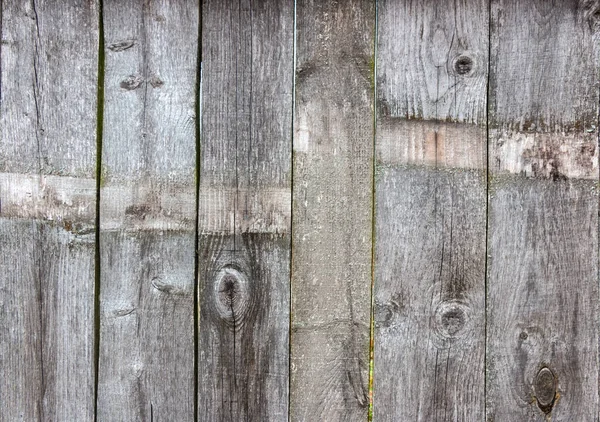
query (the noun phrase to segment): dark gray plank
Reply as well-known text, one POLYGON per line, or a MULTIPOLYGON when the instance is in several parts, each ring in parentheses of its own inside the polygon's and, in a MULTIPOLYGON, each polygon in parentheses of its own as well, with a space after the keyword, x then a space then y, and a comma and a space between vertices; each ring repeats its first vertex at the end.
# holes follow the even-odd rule
POLYGON ((291 363, 291 419, 295 421, 367 421, 368 404, 372 241, 373 138, 374 102, 374 57, 375 5, 373 1, 357 0, 343 2, 302 0, 297 2, 297 50, 294 146, 292 308, 291 363))
POLYGON ((199 269, 200 305, 198 357, 198 418, 202 421, 280 421, 288 418, 289 350, 289 294, 291 179, 291 136, 294 15, 292 1, 204 0, 202 7, 202 121, 199 206, 199 269))
POLYGON ((194 421, 194 300, 196 191, 195 178, 196 156, 195 115, 199 6, 195 1, 182 2, 131 0, 124 1, 106 0, 104 4, 105 66, 105 97, 100 204, 100 291, 100 344, 98 410, 98 420, 163 420, 194 421))
POLYGON ((561 2, 494 0, 492 4, 490 88, 490 190, 488 266, 487 418, 496 421, 512 420, 545 421, 598 420, 598 153, 597 143, 598 105, 597 17, 600 5, 596 2, 574 1, 561 2))
POLYGON ((488 48, 488 5, 486 0, 450 3, 421 0, 403 1, 384 1, 378 3, 376 179, 375 283, 374 288, 374 421, 475 421, 484 419, 486 180, 486 95, 488 48))
POLYGON ((0 105, 0 373, 1 421, 61 420, 94 420, 94 248, 96 147, 96 104, 98 33, 98 5, 96 1, 59 3, 43 1, 2 1, 0 86, 2 101, 0 105))

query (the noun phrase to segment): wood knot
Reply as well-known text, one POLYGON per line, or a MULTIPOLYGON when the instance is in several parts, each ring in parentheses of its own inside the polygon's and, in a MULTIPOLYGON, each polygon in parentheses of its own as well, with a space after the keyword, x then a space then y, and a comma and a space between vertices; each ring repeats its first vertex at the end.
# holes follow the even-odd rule
POLYGON ((391 297, 389 301, 384 303, 375 300, 374 315, 374 323, 377 328, 387 328, 393 325, 395 319, 401 316, 406 312, 407 300, 403 292, 396 292, 391 297))
POLYGON ((453 340, 462 336, 466 331, 466 327, 469 321, 468 307, 463 303, 456 301, 446 301, 441 303, 440 303, 435 312, 434 320, 435 322, 435 330, 442 340, 453 340))
POLYGON ((454 70, 458 75, 465 76, 469 76, 474 73, 475 64, 474 60, 468 55, 463 54, 458 56, 454 61, 453 66, 454 70))
POLYGON ((548 367, 543 367, 538 373, 535 378, 533 387, 538 406, 545 414, 549 414, 551 412, 556 400, 557 394, 557 379, 553 372, 548 367))
POLYGON ((223 268, 217 273, 215 285, 215 300, 217 309, 221 319, 227 323, 231 328, 239 326, 245 315, 248 308, 249 299, 248 282, 245 276, 236 268, 228 266, 223 268))
POLYGON ((130 90, 134 90, 140 87, 144 80, 141 76, 137 75, 129 75, 129 76, 122 81, 121 80, 120 87, 123 89, 130 91, 130 90))
POLYGON ((130 39, 129 40, 125 40, 113 43, 108 46, 108 49, 114 52, 119 52, 124 51, 134 46, 136 40, 130 39))
POLYGON ((154 88, 159 88, 164 85, 164 81, 161 80, 158 76, 154 75, 149 79, 149 81, 150 85, 154 88))
POLYGON ((141 219, 145 219, 145 218, 151 211, 150 207, 146 204, 134 204, 127 206, 125 210, 125 215, 128 216, 136 217, 141 219))
POLYGON ((584 14, 584 18, 587 20, 589 27, 592 32, 596 32, 600 31, 600 1, 596 0, 584 0, 582 9, 584 14))

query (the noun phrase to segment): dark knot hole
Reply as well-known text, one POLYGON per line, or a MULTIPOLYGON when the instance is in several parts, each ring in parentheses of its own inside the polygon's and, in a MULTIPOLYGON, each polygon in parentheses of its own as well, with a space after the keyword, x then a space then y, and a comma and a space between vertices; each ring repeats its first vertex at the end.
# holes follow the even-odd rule
POLYGON ((457 58, 454 64, 454 68, 457 74, 462 75, 466 75, 472 72, 474 64, 473 60, 470 56, 462 55, 457 58))

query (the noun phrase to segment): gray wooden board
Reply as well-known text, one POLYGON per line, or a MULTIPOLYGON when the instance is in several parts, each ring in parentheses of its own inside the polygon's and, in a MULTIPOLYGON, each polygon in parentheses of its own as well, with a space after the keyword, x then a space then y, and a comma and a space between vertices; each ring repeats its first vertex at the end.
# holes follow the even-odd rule
POLYGON ((195 178, 196 158, 195 117, 199 7, 198 2, 120 1, 106 0, 103 5, 105 49, 105 86, 100 203, 100 346, 98 392, 98 420, 194 420, 194 301, 196 190, 195 178))
POLYGON ((374 421, 415 420, 419 421, 482 420, 484 415, 486 183, 486 95, 488 48, 488 6, 486 0, 452 3, 416 0, 407 2, 381 1, 378 7, 376 181, 376 202, 374 312, 374 421))
POLYGON ((291 185, 291 152, 294 13, 291 1, 259 1, 205 0, 202 6, 202 122, 198 230, 200 309, 198 347, 198 419, 202 421, 280 421, 288 418, 289 356, 289 292, 291 185))
POLYGON ((488 306, 488 375, 487 398, 488 419, 496 421, 511 420, 545 421, 547 411, 554 421, 595 420, 598 413, 597 374, 597 312, 598 308, 597 269, 597 229, 598 202, 596 181, 560 181, 529 180, 519 177, 506 177, 493 182, 490 192, 490 208, 488 306), (544 384, 538 375, 544 367, 549 368, 557 381, 556 392, 553 383, 544 384))
POLYGON ((52 4, 45 1, 2 1, 2 38, 0 88, 2 99, 0 111, 0 373, 1 421, 60 420, 94 420, 94 247, 96 147, 96 99, 98 36, 98 5, 96 1, 52 4))
POLYGON ((568 1, 557 2, 492 1, 490 85, 490 149, 489 232, 487 354, 487 419, 496 421, 511 420, 543 421, 598 420, 598 146, 598 33, 599 2, 568 1))
POLYGON ((371 1, 355 0, 345 2, 302 0, 297 2, 297 50, 294 145, 292 306, 291 361, 291 419, 295 421, 367 421, 368 407, 372 240, 372 213, 374 114, 374 68, 375 3, 371 1))

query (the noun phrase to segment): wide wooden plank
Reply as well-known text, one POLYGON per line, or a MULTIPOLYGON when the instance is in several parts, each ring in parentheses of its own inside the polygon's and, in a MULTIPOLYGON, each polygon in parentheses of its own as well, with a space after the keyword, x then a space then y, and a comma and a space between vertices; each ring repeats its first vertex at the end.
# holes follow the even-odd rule
POLYGON ((512 420, 547 421, 597 420, 598 416, 598 170, 598 70, 597 31, 598 3, 574 0, 561 2, 494 0, 492 4, 490 87, 490 161, 487 362, 487 419, 497 421, 512 420))
POLYGON ((199 3, 192 1, 105 0, 104 4, 105 104, 104 108, 100 205, 100 320, 101 324, 98 399, 98 420, 161 420, 194 421, 195 384, 194 303, 196 193, 196 114, 197 56, 199 21, 199 3))
POLYGON ((0 396, 1 400, 0 421, 63 420, 92 421, 94 416, 94 298, 96 131, 96 96, 98 57, 98 5, 96 1, 54 3, 43 1, 3 1, 1 14, 0 129, 0 396))
POLYGON ((372 215, 374 107, 374 57, 375 3, 367 0, 333 1, 302 0, 297 2, 297 51, 294 144, 292 307, 291 364, 291 419, 295 421, 367 421, 368 406, 372 240, 372 215))
POLYGON ((378 3, 376 178, 376 204, 374 308, 374 421, 475 421, 484 419, 486 181, 486 94, 488 51, 488 3, 484 0, 451 3, 420 0, 400 1, 384 0, 378 3))
POLYGON ((202 7, 202 122, 198 230, 200 309, 198 347, 198 421, 284 421, 288 415, 289 353, 289 291, 291 186, 291 141, 294 14, 292 1, 204 0, 202 7))

